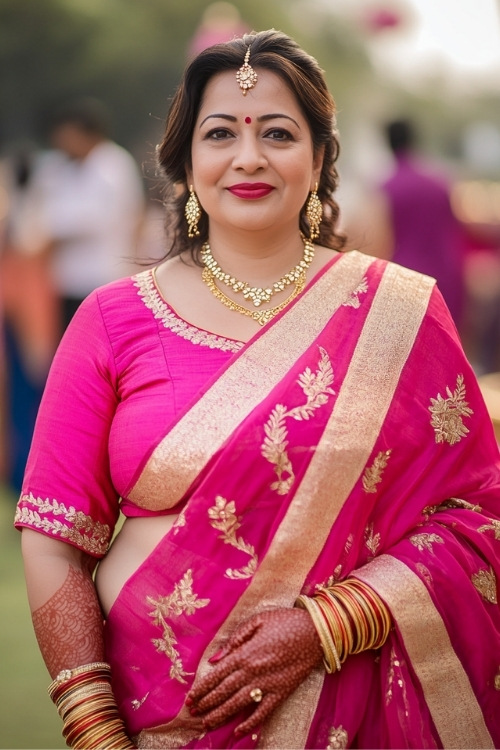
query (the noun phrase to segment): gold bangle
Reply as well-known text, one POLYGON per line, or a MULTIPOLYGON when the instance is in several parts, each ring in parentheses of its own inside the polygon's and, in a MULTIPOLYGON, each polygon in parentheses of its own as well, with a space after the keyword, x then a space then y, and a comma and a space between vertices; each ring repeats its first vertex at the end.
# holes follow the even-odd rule
POLYGON ((54 682, 63 683, 80 674, 92 671, 103 669, 107 671, 111 669, 109 664, 104 662, 93 662, 71 669, 65 669, 61 670, 54 680, 54 682))
POLYGON ((72 682, 75 678, 80 678, 77 682, 84 681, 88 676, 88 679, 95 679, 97 676, 102 677, 106 676, 110 678, 111 672, 111 668, 109 664, 102 662, 94 662, 72 669, 67 669, 61 670, 54 680, 50 684, 48 687, 49 696, 54 700, 54 696, 57 696, 58 691, 64 687, 68 682, 72 682))
POLYGON ((332 613, 339 621, 339 626, 343 636, 342 640, 343 646, 341 657, 341 662, 343 663, 352 651, 354 646, 354 635, 351 620, 345 609, 337 600, 333 593, 333 589, 322 589, 317 595, 321 595, 328 600, 332 613))
POLYGON ((296 605, 307 610, 310 615, 319 637, 324 656, 324 663, 326 671, 330 674, 336 671, 340 670, 341 666, 339 657, 323 615, 319 605, 314 598, 301 595, 296 599, 296 605))

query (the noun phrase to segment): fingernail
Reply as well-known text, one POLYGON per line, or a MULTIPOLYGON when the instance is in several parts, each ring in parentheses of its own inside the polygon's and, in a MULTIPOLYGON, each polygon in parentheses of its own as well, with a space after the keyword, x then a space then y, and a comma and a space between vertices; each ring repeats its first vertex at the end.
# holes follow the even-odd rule
POLYGON ((218 651, 211 657, 208 660, 209 663, 215 663, 219 661, 224 655, 224 649, 222 649, 218 651))
POLYGON ((234 735, 237 739, 238 738, 242 737, 244 733, 238 728, 236 730, 235 728, 234 735))
POLYGON ((185 700, 185 705, 188 707, 192 705, 193 704, 193 700, 188 695, 185 700))
POLYGON ((189 712, 191 716, 196 716, 200 713, 198 709, 194 707, 190 708, 189 712))

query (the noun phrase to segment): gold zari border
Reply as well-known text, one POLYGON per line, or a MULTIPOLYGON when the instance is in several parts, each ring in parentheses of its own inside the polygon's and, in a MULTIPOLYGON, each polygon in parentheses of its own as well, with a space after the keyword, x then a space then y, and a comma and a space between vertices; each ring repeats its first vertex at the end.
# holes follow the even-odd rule
POLYGON ((89 516, 71 506, 67 506, 63 503, 54 499, 45 499, 36 497, 31 493, 22 495, 19 502, 27 503, 30 507, 17 507, 14 522, 68 541, 84 551, 93 555, 102 556, 106 553, 111 535, 110 526, 94 520, 89 516), (57 516, 60 516, 62 520, 58 520, 57 516))
MULTIPOLYGON (((255 612, 275 607, 291 607, 300 593, 305 579, 323 548, 332 526, 369 460, 399 381, 402 370, 412 349, 426 311, 435 281, 389 263, 380 282, 328 424, 294 499, 251 583, 207 650, 207 655, 219 648, 239 623, 255 612)), ((296 690, 283 705, 283 712, 276 712, 264 726, 259 747, 305 748, 310 725, 323 686, 323 675, 313 674, 302 690, 296 690), (282 715, 287 715, 288 721, 279 720, 282 715)), ((207 668, 203 659, 199 671, 203 674, 207 668)))
POLYGON ((382 555, 353 574, 368 584, 381 596, 390 609, 402 637, 413 667, 421 684, 426 701, 444 748, 494 748, 494 744, 486 726, 482 712, 473 691, 466 673, 451 644, 445 624, 436 608, 424 583, 406 564, 388 555, 382 555))
POLYGON ((182 497, 205 465, 234 430, 282 379, 297 360, 307 349, 325 326, 332 315, 358 285, 374 259, 354 251, 340 258, 316 281, 304 293, 300 301, 249 345, 235 360, 209 390, 170 431, 155 449, 128 497, 135 504, 153 509, 163 509, 174 506, 182 497), (179 461, 172 462, 171 456, 187 457, 183 463, 184 473, 179 473, 179 461), (269 352, 279 352, 279 356, 270 357, 269 352), (304 315, 304 308, 311 311, 311 315, 304 315))

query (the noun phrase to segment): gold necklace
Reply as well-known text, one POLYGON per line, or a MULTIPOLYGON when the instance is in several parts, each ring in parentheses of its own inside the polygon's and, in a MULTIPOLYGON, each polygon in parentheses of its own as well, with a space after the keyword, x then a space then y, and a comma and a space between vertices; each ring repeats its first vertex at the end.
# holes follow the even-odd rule
POLYGON ((235 302, 225 295, 217 286, 215 282, 215 276, 209 268, 205 267, 202 272, 202 279, 216 298, 229 309, 250 317, 263 326, 286 307, 304 288, 306 279, 305 269, 295 282, 294 289, 287 299, 275 307, 265 310, 252 310, 244 307, 235 302))
POLYGON ((203 263, 215 279, 230 288, 236 293, 242 293, 245 300, 249 299, 255 307, 259 307, 263 302, 269 302, 274 294, 285 290, 287 286, 296 283, 309 267, 314 257, 315 249, 313 243, 303 236, 304 250, 303 256, 299 263, 270 287, 265 288, 249 286, 251 284, 239 280, 222 270, 213 256, 208 242, 203 244, 200 255, 203 263))

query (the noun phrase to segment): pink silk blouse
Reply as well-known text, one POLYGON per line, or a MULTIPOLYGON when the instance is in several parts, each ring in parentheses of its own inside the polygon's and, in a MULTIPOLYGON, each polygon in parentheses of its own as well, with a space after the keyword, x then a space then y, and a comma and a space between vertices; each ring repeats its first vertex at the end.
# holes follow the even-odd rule
MULTIPOLYGON (((243 344, 194 327, 178 317, 162 298, 156 285, 153 271, 148 270, 133 277, 119 280, 96 290, 82 304, 65 334, 53 362, 37 421, 16 518, 16 526, 28 526, 71 543, 98 557, 105 554, 120 507, 125 516, 141 516, 176 512, 178 507, 152 511, 134 504, 127 498, 152 451, 172 425, 243 344)), ((173 465, 186 460, 186 456, 172 455, 173 465)))

